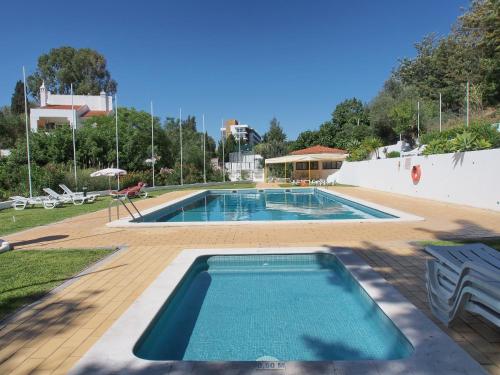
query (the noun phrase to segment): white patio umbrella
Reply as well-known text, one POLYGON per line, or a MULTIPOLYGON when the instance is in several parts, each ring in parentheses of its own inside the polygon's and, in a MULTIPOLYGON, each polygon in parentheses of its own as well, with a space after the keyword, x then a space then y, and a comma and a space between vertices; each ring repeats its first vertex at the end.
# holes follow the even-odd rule
POLYGON ((107 168, 105 169, 99 170, 90 174, 91 177, 99 177, 103 176, 110 177, 114 177, 127 174, 127 171, 123 170, 124 169, 112 168, 107 168))
POLYGON ((111 189, 110 182, 110 178, 113 177, 118 177, 122 175, 126 175, 127 171, 122 169, 114 168, 107 168, 105 169, 99 170, 90 174, 91 177, 102 177, 100 176, 108 177, 108 184, 110 189, 111 189))

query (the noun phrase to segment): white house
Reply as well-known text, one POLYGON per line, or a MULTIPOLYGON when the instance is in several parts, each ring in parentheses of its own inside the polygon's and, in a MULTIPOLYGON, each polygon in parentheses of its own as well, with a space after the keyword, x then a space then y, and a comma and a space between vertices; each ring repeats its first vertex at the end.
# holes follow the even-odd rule
POLYGON ((53 94, 47 90, 43 82, 40 91, 40 107, 30 109, 30 117, 31 131, 36 132, 39 130, 49 131, 58 126, 62 126, 75 123, 76 127, 86 118, 94 116, 102 116, 107 115, 113 111, 113 105, 112 96, 107 95, 102 91, 99 96, 83 95, 63 95, 53 94))

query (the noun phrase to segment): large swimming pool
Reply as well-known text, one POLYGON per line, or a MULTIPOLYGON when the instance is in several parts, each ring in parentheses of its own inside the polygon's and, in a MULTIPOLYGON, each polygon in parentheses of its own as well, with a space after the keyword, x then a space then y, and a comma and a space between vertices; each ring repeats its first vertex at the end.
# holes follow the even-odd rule
POLYGON ((134 353, 140 358, 150 360, 218 361, 290 361, 375 360, 401 359, 410 355, 413 349, 407 339, 358 284, 336 257, 330 254, 306 254, 242 255, 206 256, 197 259, 180 284, 135 346, 134 353))
POLYGON ((208 190, 196 195, 146 214, 142 220, 144 222, 216 222, 243 221, 279 221, 302 220, 339 220, 362 219, 393 219, 398 217, 339 196, 327 191, 314 188, 297 188, 295 189, 272 189, 208 190))

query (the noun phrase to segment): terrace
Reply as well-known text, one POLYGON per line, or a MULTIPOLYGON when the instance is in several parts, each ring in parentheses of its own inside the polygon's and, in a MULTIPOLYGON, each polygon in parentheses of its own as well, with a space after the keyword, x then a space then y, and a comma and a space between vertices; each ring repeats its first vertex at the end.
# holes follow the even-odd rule
MULTIPOLYGON (((500 236, 497 212, 364 189, 347 187, 337 187, 329 189, 354 197, 423 217, 425 221, 362 223, 319 223, 309 224, 295 223, 279 226, 256 224, 249 226, 209 226, 129 229, 106 227, 107 210, 90 213, 9 235, 5 238, 18 249, 91 248, 120 247, 119 251, 96 269, 78 278, 67 287, 47 296, 39 303, 15 315, 3 323, 0 332, 0 371, 4 373, 36 371, 40 372, 67 373, 172 261, 183 249, 204 248, 222 248, 327 246, 331 248, 348 247, 360 256, 392 285, 430 318, 489 372, 493 374, 500 372, 500 332, 476 316, 467 315, 452 328, 446 328, 435 320, 428 307, 425 283, 425 260, 429 257, 422 250, 422 241, 482 239, 489 240, 500 236)), ((174 191, 137 203, 141 210, 181 198, 190 193, 186 191, 174 191)))

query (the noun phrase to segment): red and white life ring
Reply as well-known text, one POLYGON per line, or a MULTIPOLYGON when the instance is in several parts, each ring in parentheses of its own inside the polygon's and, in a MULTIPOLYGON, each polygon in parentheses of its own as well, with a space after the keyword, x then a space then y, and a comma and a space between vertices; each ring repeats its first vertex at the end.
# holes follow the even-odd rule
POLYGON ((412 168, 411 173, 411 177, 414 184, 418 184, 420 180, 422 171, 420 165, 414 165, 412 168))

